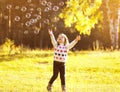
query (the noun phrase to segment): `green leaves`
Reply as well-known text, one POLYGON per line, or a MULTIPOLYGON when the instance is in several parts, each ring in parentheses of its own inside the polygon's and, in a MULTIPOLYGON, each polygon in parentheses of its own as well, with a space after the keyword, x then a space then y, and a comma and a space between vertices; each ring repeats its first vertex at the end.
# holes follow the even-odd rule
POLYGON ((101 15, 102 15, 100 10, 99 12, 100 5, 101 7, 102 0, 95 0, 93 3, 92 0, 69 0, 66 4, 68 5, 63 9, 62 13, 58 16, 63 19, 64 19, 65 26, 68 27, 73 27, 79 31, 81 33, 90 35, 88 34, 90 34, 90 31, 93 27, 94 29, 95 24, 97 24, 99 20, 103 19, 102 18, 101 15))

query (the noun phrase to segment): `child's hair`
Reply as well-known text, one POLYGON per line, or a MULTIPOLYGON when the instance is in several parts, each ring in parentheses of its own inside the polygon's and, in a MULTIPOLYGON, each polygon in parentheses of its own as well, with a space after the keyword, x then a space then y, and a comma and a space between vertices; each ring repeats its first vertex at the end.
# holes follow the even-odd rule
POLYGON ((68 45, 69 43, 68 37, 63 33, 58 34, 61 35, 65 38, 65 42, 64 45, 68 45))

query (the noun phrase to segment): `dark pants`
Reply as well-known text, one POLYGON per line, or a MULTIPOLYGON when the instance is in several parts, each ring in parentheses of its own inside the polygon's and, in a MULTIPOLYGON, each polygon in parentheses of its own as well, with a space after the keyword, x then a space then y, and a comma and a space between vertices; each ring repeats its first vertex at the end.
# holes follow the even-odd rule
POLYGON ((53 84, 53 83, 58 76, 59 71, 60 73, 61 85, 65 85, 65 63, 63 62, 54 61, 53 66, 53 75, 50 80, 49 83, 52 84, 53 84))

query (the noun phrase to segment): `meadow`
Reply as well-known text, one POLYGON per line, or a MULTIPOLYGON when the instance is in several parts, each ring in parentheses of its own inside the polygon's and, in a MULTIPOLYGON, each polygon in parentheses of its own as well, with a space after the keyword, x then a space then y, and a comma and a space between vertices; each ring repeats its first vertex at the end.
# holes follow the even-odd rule
MULTIPOLYGON (((74 52, 69 52, 69 56, 66 65, 66 80, 67 92, 120 92, 120 51, 78 51, 74 52)), ((1 51, 0 56, 0 92, 47 92, 46 87, 50 78, 52 75, 53 55, 53 51, 51 50, 46 51, 40 50, 29 50, 21 53, 9 55, 4 55, 1 51)), ((54 81, 53 88, 53 92, 61 92, 61 89, 60 78, 59 76, 55 82, 54 81)))

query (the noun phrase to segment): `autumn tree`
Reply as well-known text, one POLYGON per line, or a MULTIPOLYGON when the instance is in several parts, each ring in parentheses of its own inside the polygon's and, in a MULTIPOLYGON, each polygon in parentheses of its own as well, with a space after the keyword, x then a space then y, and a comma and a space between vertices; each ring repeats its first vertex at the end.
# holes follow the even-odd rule
POLYGON ((76 29, 81 33, 86 34, 90 34, 91 31, 90 30, 95 27, 95 23, 96 25, 99 21, 100 20, 102 19, 101 15, 102 15, 100 10, 99 9, 101 5, 102 1, 103 0, 68 0, 66 3, 67 5, 63 10, 61 14, 60 15, 59 14, 60 18, 64 19, 64 23, 66 27, 72 27, 76 29))
POLYGON ((116 48, 118 48, 119 38, 120 37, 119 34, 119 25, 120 27, 119 20, 120 22, 119 17, 119 16, 118 12, 119 14, 120 1, 118 0, 103 0, 100 10, 103 11, 102 16, 103 16, 103 20, 100 25, 102 26, 102 36, 103 34, 102 38, 102 42, 104 42, 105 46, 107 45, 111 46, 115 49, 116 48))

